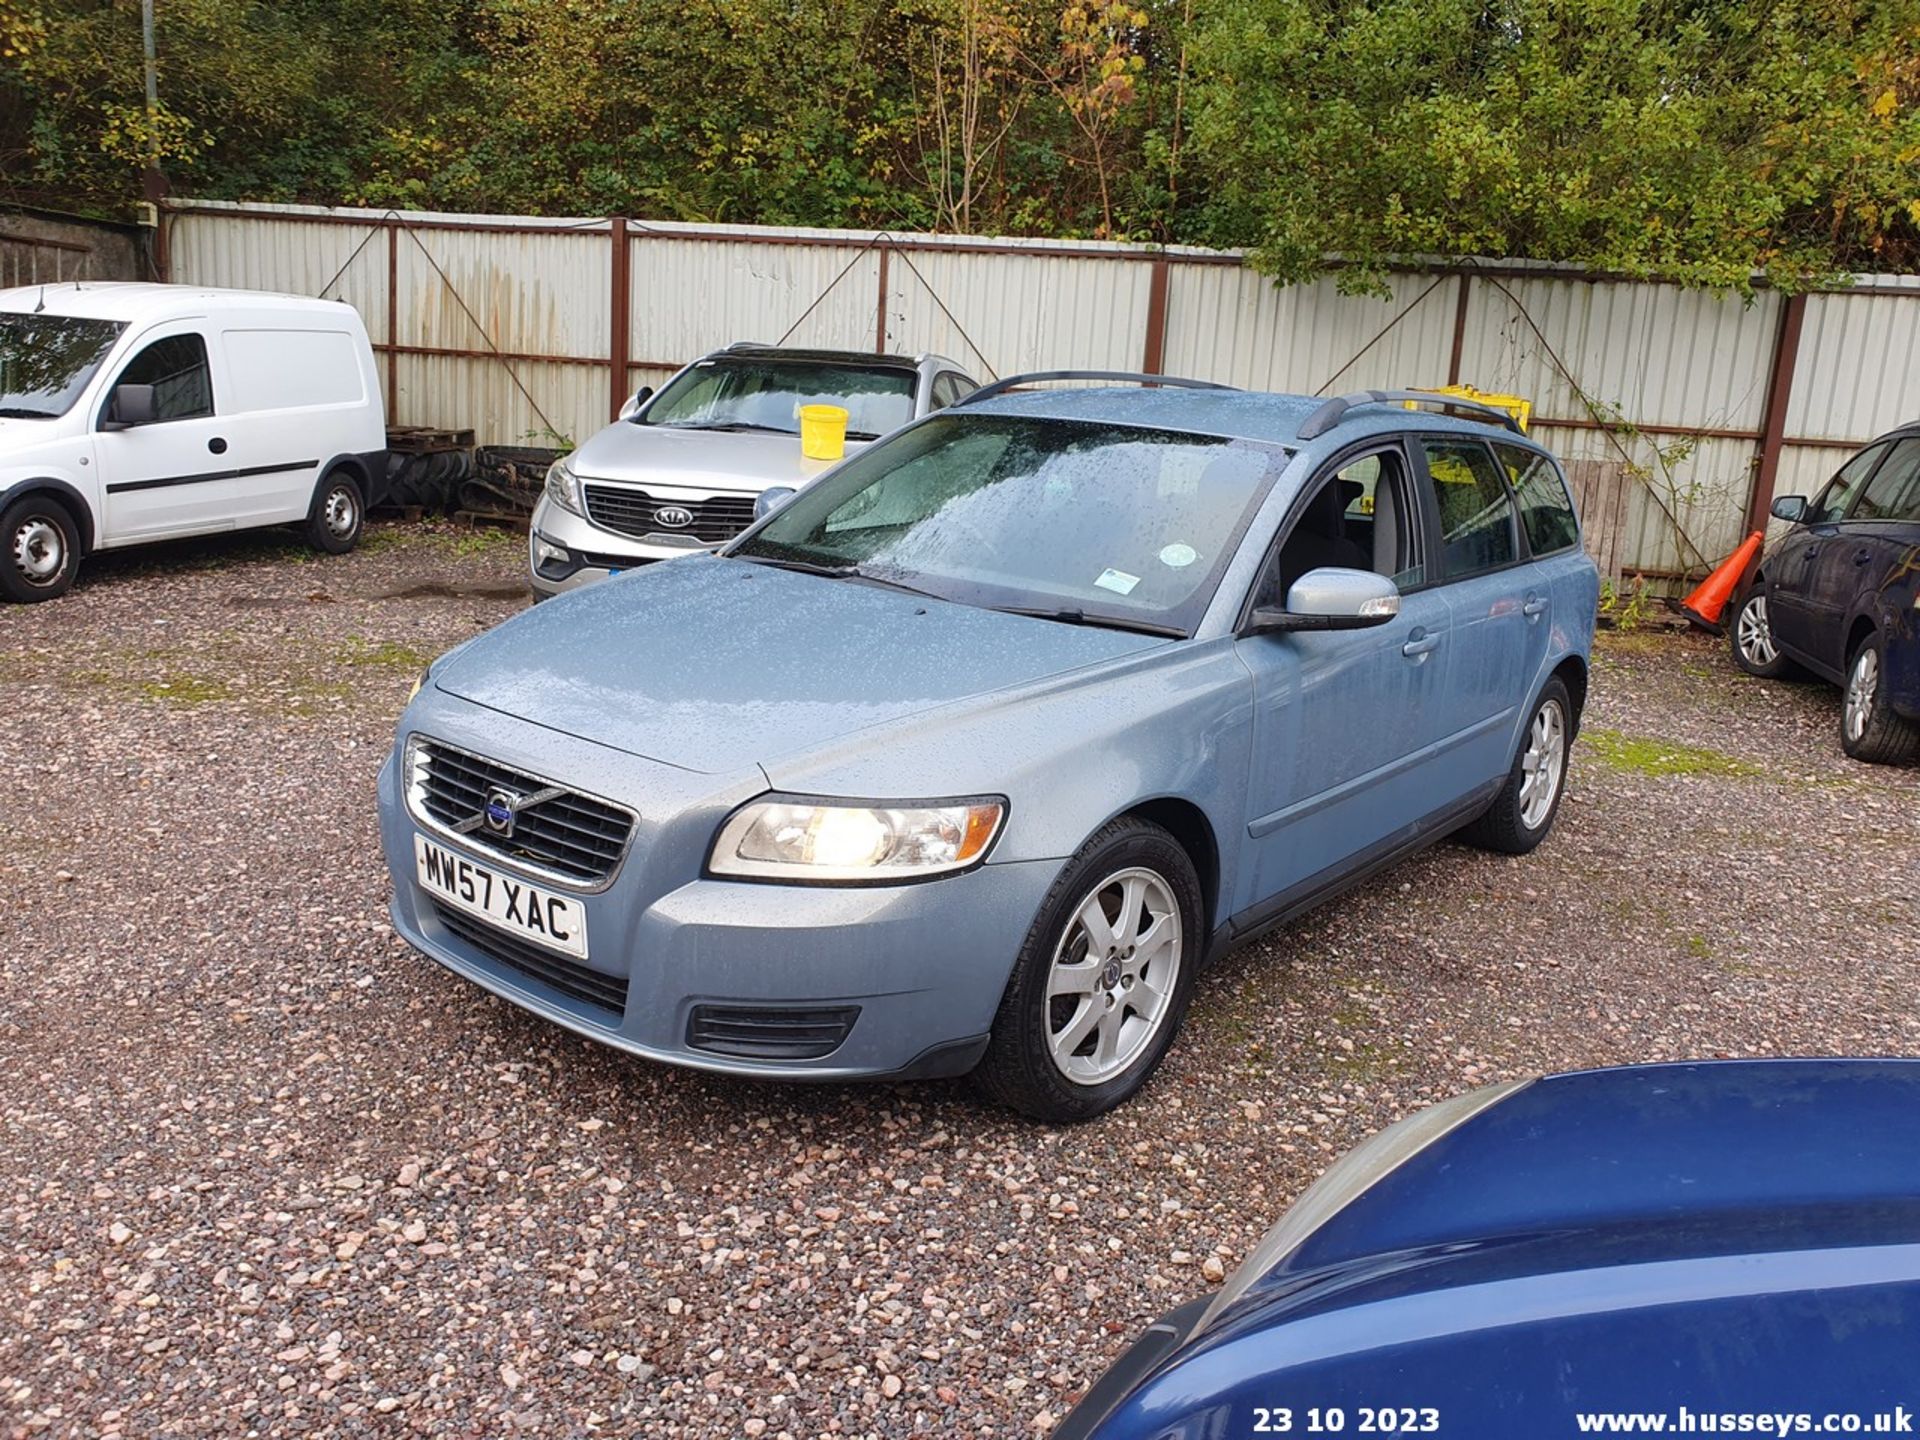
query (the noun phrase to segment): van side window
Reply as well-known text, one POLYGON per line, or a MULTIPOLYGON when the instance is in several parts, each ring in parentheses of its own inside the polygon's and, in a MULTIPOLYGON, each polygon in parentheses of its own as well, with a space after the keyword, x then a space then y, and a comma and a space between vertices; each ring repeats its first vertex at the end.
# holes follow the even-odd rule
POLYGON ((1476 441, 1423 440, 1435 511, 1440 519, 1446 580, 1458 580, 1511 564, 1517 557, 1514 506, 1504 477, 1486 446, 1476 441))
POLYGON ((1572 504, 1557 468, 1546 456, 1516 447, 1494 444, 1494 448, 1508 474, 1533 555, 1540 557, 1570 548, 1578 541, 1578 528, 1572 504))
POLYGON ((142 349, 125 367, 115 383, 153 385, 156 420, 162 422, 211 416, 214 412, 206 345, 199 334, 182 334, 159 339, 142 349))

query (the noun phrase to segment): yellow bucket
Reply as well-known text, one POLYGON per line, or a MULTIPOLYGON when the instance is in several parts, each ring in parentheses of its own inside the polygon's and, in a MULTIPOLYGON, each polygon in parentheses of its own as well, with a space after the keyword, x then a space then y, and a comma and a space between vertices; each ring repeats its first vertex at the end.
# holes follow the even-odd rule
POLYGON ((831 461, 844 457, 849 410, 839 406, 820 404, 800 406, 800 430, 803 455, 809 459, 831 461))

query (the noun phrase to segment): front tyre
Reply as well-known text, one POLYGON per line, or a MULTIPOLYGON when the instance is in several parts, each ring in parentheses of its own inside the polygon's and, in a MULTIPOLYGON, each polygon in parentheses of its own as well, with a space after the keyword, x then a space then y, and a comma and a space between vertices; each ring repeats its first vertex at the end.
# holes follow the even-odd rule
POLYGON ((1883 640, 1877 633, 1868 635, 1855 651, 1848 668, 1841 715, 1841 741, 1846 754, 1853 759, 1876 764, 1901 764, 1911 762, 1920 752, 1920 725, 1894 712, 1887 701, 1883 640))
POLYGON ((1161 1061, 1179 1029, 1206 937, 1201 888, 1190 857, 1168 832, 1139 818, 1123 818, 1107 825, 1069 862, 1049 892, 1023 945, 974 1080, 986 1096, 1034 1118, 1051 1122, 1080 1122, 1115 1108, 1135 1093, 1161 1061))
POLYGON ((360 535, 364 519, 364 500, 359 486, 349 473, 337 470, 324 481, 317 495, 307 523, 307 538, 314 547, 328 554, 344 554, 354 548, 360 535))
POLYGON ((1481 848, 1513 855, 1529 853, 1544 840, 1552 825, 1563 795, 1573 726, 1571 699, 1564 683, 1557 677, 1548 680, 1532 714, 1506 781, 1487 811, 1461 831, 1461 838, 1481 848))
POLYGON ((70 589, 79 563, 80 545, 76 524, 66 506, 43 494, 24 496, 0 512, 0 594, 15 602, 30 603, 58 598, 70 589))

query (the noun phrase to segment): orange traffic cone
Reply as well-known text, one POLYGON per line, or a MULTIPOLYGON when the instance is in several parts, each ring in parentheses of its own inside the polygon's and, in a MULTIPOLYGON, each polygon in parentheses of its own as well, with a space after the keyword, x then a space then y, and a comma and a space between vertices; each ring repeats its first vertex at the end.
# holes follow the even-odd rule
POLYGON ((1714 633, 1724 633, 1721 617, 1730 598, 1741 583, 1764 543, 1764 532, 1755 531, 1693 591, 1682 604, 1682 612, 1691 622, 1714 633))

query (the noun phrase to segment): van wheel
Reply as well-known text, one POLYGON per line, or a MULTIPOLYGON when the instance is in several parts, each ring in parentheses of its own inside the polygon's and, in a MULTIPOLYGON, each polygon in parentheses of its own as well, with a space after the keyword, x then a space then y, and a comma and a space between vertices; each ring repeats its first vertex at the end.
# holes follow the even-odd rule
POLYGON ((64 505, 45 495, 35 494, 20 499, 0 512, 0 593, 12 601, 27 603, 50 600, 65 594, 71 585, 79 563, 80 543, 74 520, 64 505))
POLYGON ((343 554, 353 549, 360 535, 364 517, 364 504, 359 486, 348 473, 341 471, 329 476, 320 489, 307 524, 307 538, 314 547, 330 554, 343 554))
POLYGON ((1067 864, 1045 899, 1024 943, 992 1028, 988 1048, 972 1080, 988 1097, 1036 1119, 1053 1122, 1084 1121, 1116 1107, 1137 1092, 1164 1057, 1178 1031, 1205 943, 1202 892, 1192 862, 1168 831, 1139 819, 1123 818, 1106 826, 1067 864))
POLYGON ((1844 688, 1841 718, 1841 741, 1846 754, 1853 759, 1876 764, 1904 764, 1920 755, 1920 725, 1894 712, 1887 701, 1883 641, 1877 633, 1865 636, 1851 659, 1844 688))
POLYGON ((1564 792, 1568 755, 1572 737, 1572 707, 1566 685, 1556 676, 1544 686, 1505 783, 1487 811, 1460 831, 1462 839, 1481 848, 1512 855, 1526 854, 1538 846, 1550 831, 1564 792))

